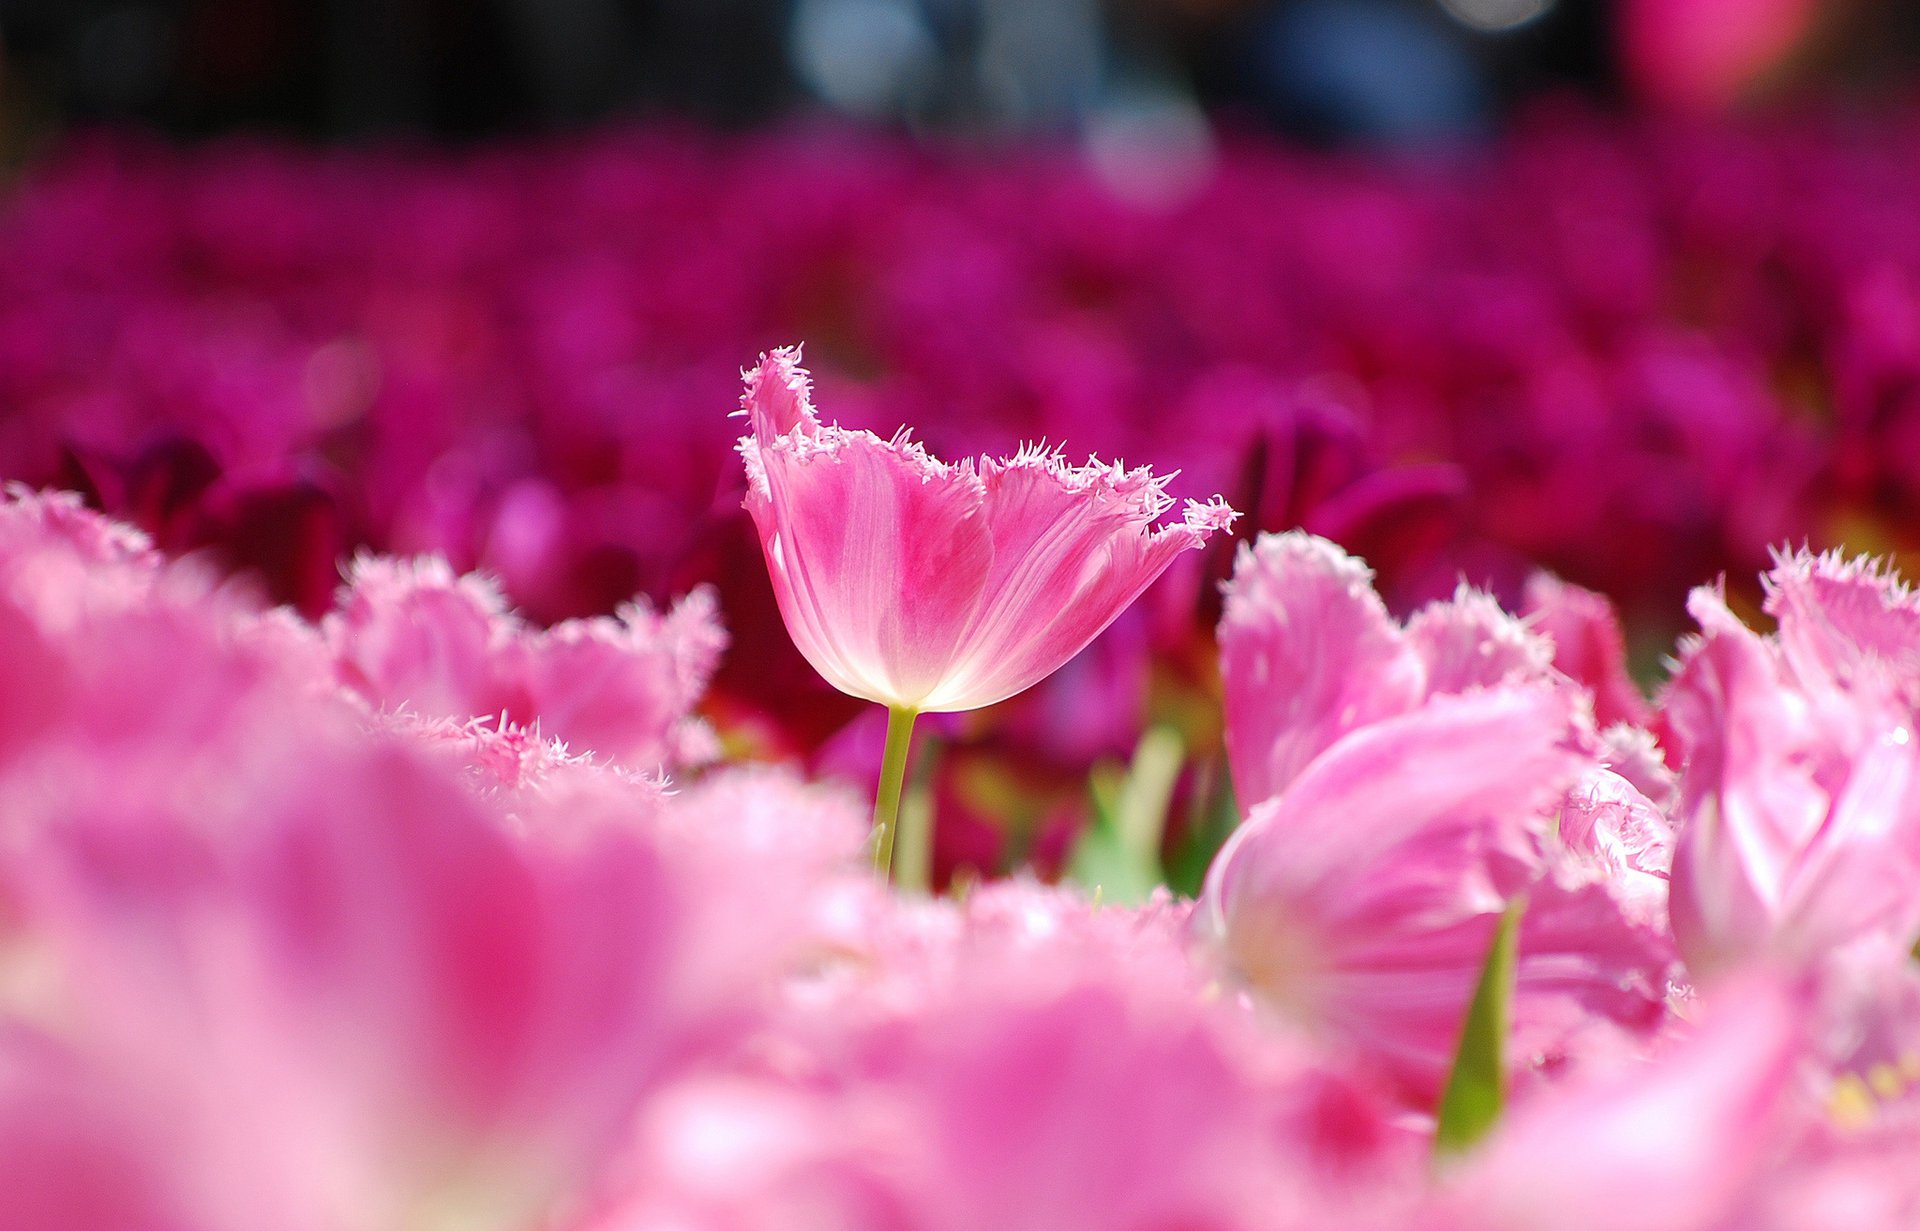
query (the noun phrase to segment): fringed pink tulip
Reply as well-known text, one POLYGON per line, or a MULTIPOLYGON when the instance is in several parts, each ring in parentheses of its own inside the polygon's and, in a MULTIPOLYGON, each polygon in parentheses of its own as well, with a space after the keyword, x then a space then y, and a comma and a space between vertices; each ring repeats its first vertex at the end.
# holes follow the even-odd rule
POLYGON ((1762 956, 1814 962, 1836 947, 1860 941, 1909 947, 1920 930, 1920 747, 1915 736, 1920 660, 1912 649, 1920 604, 1896 579, 1862 563, 1803 554, 1783 559, 1768 577, 1768 610, 1779 622, 1778 634, 1764 637, 1742 626, 1713 589, 1696 590, 1689 605, 1704 630, 1687 648, 1662 707, 1670 742, 1684 768, 1671 904, 1674 933, 1690 966, 1698 975, 1762 956))
POLYGON ((1215 861, 1195 922, 1225 965, 1263 1001, 1310 1028, 1375 1057, 1417 1106, 1436 1096, 1500 909, 1539 877, 1536 837, 1545 807, 1564 790, 1579 768, 1579 758, 1562 744, 1565 708, 1545 689, 1487 691, 1468 697, 1438 699, 1415 713, 1383 721, 1338 742, 1283 793, 1258 807, 1215 861))
POLYGON ((458 721, 502 716, 518 724, 538 723, 543 734, 563 740, 574 750, 607 758, 642 772, 689 766, 712 758, 713 734, 691 711, 703 692, 725 644, 711 591, 698 588, 663 613, 641 599, 623 605, 614 615, 564 621, 544 630, 533 628, 510 609, 502 592, 484 575, 456 576, 444 561, 431 556, 410 562, 364 556, 353 562, 336 610, 322 624, 342 684, 381 708, 458 721))
POLYGON ((1060 667, 1099 634, 1183 551, 1198 547, 1237 516, 1223 502, 1189 503, 1182 521, 1155 529, 1154 523, 1173 503, 1152 471, 1094 462, 1076 468, 1043 449, 1029 447, 1010 459, 942 463, 902 432, 890 440, 818 421, 797 348, 774 351, 747 375, 742 407, 753 429, 739 444, 748 475, 746 506, 755 521, 780 609, 795 643, 812 665, 841 691, 887 706, 893 715, 876 822, 878 866, 891 865, 892 823, 912 720, 917 713, 971 710, 1014 696, 1060 667))
POLYGON ((1628 673, 1625 636, 1614 608, 1606 597, 1543 572, 1530 577, 1526 585, 1523 612, 1532 626, 1552 641, 1554 666, 1588 688, 1593 695, 1596 721, 1604 727, 1621 722, 1645 726, 1651 716, 1650 707, 1628 673))
POLYGON ((1656 809, 1623 777, 1601 774, 1585 691, 1551 667, 1552 645, 1472 589, 1423 609, 1402 629, 1387 615, 1364 565, 1324 540, 1297 533, 1264 537, 1240 553, 1220 629, 1229 749, 1237 791, 1251 807, 1247 822, 1214 863, 1197 920, 1227 965, 1268 1004, 1376 1058, 1415 1105, 1431 1105, 1499 911, 1515 895, 1530 898, 1520 937, 1515 1044, 1538 1070, 1556 1067, 1594 1027, 1639 1034, 1658 1024, 1670 949, 1664 934, 1664 829, 1656 809), (1555 833, 1556 807, 1575 818, 1568 841, 1555 833))
POLYGON ((1018 694, 1055 670, 1096 637, 1184 550, 1198 547, 1236 516, 1221 503, 1189 503, 1182 522, 1157 529, 1152 525, 1172 505, 1152 471, 1091 462, 1078 468, 1041 449, 1026 449, 1012 459, 942 464, 902 433, 891 440, 818 422, 797 349, 769 354, 748 377, 744 404, 753 432, 740 442, 750 481, 746 503, 759 531, 781 610, 800 650, 824 677, 850 695, 918 713, 973 710, 1018 694))
POLYGON ((1328 540, 1300 532, 1264 535, 1239 550, 1219 630, 1226 713, 1226 740, 1236 792, 1248 809, 1284 790, 1317 755, 1354 730, 1414 709, 1429 697, 1506 683, 1537 682, 1570 691, 1570 684, 1551 669, 1553 646, 1501 609, 1490 597, 1462 585, 1452 600, 1428 604, 1401 628, 1372 587, 1372 570, 1328 540))

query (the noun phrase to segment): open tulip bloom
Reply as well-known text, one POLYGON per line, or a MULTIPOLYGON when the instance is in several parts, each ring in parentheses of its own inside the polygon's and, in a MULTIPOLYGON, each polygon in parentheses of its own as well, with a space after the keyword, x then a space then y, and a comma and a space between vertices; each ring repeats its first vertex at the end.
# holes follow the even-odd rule
POLYGON ((748 476, 747 508, 755 521, 780 610, 798 649, 824 678, 845 693, 887 706, 891 717, 875 815, 876 867, 890 868, 898 799, 913 721, 919 713, 972 710, 1012 697, 1055 671, 1094 639, 1185 550, 1198 547, 1237 515, 1220 500, 1188 503, 1182 521, 1154 527, 1173 502, 1152 470, 1099 463, 1071 466, 1057 453, 1029 447, 1011 458, 941 463, 903 431, 891 439, 820 422, 811 404, 809 380, 797 348, 773 351, 747 374, 742 406, 753 428, 739 443, 748 476))

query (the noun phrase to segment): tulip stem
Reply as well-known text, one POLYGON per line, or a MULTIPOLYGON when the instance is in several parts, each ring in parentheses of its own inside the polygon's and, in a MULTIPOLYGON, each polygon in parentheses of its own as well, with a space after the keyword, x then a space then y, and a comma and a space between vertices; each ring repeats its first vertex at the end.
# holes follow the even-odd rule
POLYGON ((875 871, 884 879, 891 877, 900 801, 907 765, 912 729, 919 712, 902 706, 889 709, 885 748, 875 806, 872 837, 875 871))

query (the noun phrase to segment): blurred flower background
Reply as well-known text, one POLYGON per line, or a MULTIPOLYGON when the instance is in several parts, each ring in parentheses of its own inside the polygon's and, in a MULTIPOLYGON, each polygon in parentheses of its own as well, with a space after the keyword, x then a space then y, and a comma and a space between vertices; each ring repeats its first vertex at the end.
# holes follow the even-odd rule
POLYGON ((7 1231, 1305 1231, 1912 1231, 1920 1217, 1920 591, 1920 366, 1920 7, 1866 0, 0 0, 0 1229, 7 1231))
MULTIPOLYGON (((0 11, 0 477, 63 488, 312 617, 328 611, 354 552, 433 553, 487 574, 534 625, 609 614, 638 595, 661 605, 710 582, 731 640, 702 708, 728 755, 791 761, 869 784, 882 727, 813 676, 784 633, 747 518, 729 418, 743 361, 801 339, 824 406, 849 426, 915 429, 941 456, 1012 452, 1025 440, 1182 470, 1175 494, 1224 497, 1244 514, 1236 534, 1304 527, 1367 559, 1396 615, 1472 582, 1525 611, 1537 568, 1612 598, 1643 680, 1673 646, 1687 587, 1727 571, 1734 609, 1752 618, 1770 543, 1920 553, 1920 114, 1911 97, 1920 12, 1887 0, 496 0, 5 0, 0 11)), ((1184 561, 1078 661, 1016 702, 934 723, 912 789, 941 816, 938 882, 1028 864, 1120 883, 1096 836, 1146 790, 1170 818, 1139 890, 1162 878, 1191 892, 1235 813, 1224 767, 1213 639, 1231 544, 1184 561)))

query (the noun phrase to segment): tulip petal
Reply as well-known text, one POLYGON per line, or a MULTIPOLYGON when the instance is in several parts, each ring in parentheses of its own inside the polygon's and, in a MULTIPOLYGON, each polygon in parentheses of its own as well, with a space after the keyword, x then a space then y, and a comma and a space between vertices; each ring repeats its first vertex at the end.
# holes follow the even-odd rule
POLYGON ((1819 742, 1805 696, 1783 685, 1777 661, 1767 643, 1734 620, 1714 591, 1701 589, 1689 604, 1707 632, 1689 647, 1664 699, 1664 716, 1685 766, 1680 828, 1672 867, 1670 912, 1676 940, 1695 973, 1767 944, 1779 916, 1792 864, 1823 825, 1830 801, 1816 777, 1819 742))
POLYGON ((1898 578, 1871 559, 1846 559, 1837 551, 1817 555, 1802 551, 1777 557, 1774 569, 1763 578, 1767 592, 1766 611, 1778 620, 1780 652, 1803 682, 1826 681, 1843 689, 1875 684, 1875 674, 1882 675, 1881 685, 1898 682, 1912 692, 1920 692, 1920 597, 1898 578))
POLYGON ((1627 670, 1624 634, 1613 606, 1605 596, 1564 581, 1542 571, 1527 580, 1523 612, 1531 625, 1552 640, 1554 666, 1593 692, 1596 723, 1604 727, 1623 722, 1644 726, 1651 718, 1651 709, 1627 670))
POLYGON ((1459 1178, 1454 1195, 1473 1226, 1501 1230, 1550 1226, 1579 1231, 1702 1231, 1744 1224, 1726 1217, 1742 1189, 1766 1162, 1791 1098, 1805 1031, 1805 1007, 1783 988, 1744 984, 1732 989, 1697 1033, 1650 1066, 1571 1084, 1518 1109, 1459 1178))
POLYGON ((1207 919, 1228 960, 1257 990, 1358 1042, 1387 1062, 1417 1099, 1435 1095, 1499 911, 1538 871, 1534 835, 1541 825, 1540 804, 1568 785, 1580 762, 1563 742, 1570 721, 1567 701, 1554 690, 1537 688, 1493 690, 1432 700, 1420 710, 1371 725, 1340 740, 1282 795, 1260 806, 1217 859, 1204 896, 1207 919))
POLYGON ((1219 631, 1226 707, 1226 738, 1236 792, 1248 807, 1284 790, 1313 758, 1348 732, 1410 709, 1425 694, 1425 666, 1406 642, 1372 587, 1368 567, 1324 539, 1297 532, 1262 536, 1257 544, 1240 548, 1219 631))
POLYGON ((1021 692, 1065 663, 1103 631, 1183 551, 1200 546, 1211 532, 1228 524, 1233 515, 1222 506, 1191 504, 1183 521, 1154 531, 1151 526, 1171 502, 1161 491, 1162 482, 1145 469, 1128 471, 1091 462, 1075 468, 1040 450, 1026 450, 1009 461, 983 461, 984 515, 993 538, 993 566, 947 681, 925 704, 931 710, 978 708, 1021 692))
POLYGON ((1455 693, 1509 682, 1552 680, 1552 645, 1516 618, 1506 613, 1490 595, 1462 583, 1451 600, 1429 603, 1408 620, 1405 637, 1426 665, 1429 693, 1455 693))
POLYGON ((993 560, 993 542, 980 510, 983 485, 970 467, 939 464, 915 443, 818 425, 808 401, 807 380, 792 350, 771 353, 752 376, 745 401, 755 433, 741 443, 750 478, 747 505, 756 522, 780 609, 798 647, 814 668, 842 691, 887 705, 919 709, 946 675, 960 637, 976 607, 993 560))

